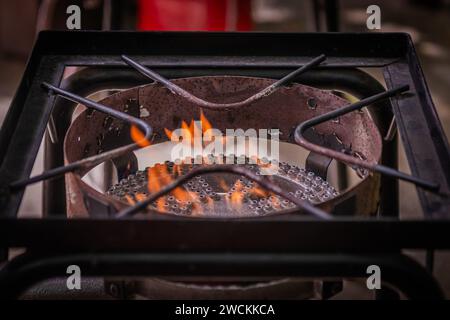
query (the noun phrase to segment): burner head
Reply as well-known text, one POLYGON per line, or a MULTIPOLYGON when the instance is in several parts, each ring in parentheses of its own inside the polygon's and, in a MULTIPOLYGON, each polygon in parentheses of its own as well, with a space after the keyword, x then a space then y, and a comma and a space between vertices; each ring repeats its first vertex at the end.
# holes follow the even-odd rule
MULTIPOLYGON (((266 191, 256 183, 244 177, 229 173, 216 173, 197 176, 167 195, 161 197, 152 203, 151 207, 161 212, 185 216, 232 217, 264 216, 295 207, 293 203, 275 194, 266 191)), ((113 186, 106 193, 119 200, 132 204, 145 199, 157 187, 164 186, 198 166, 204 166, 209 164, 178 164, 168 161, 166 163, 153 166, 129 175, 113 186)), ((283 162, 279 166, 278 173, 271 176, 276 184, 280 185, 285 190, 297 198, 316 204, 329 200, 339 194, 334 187, 312 172, 308 172, 303 168, 283 162)), ((261 166, 254 164, 235 164, 239 166, 244 166, 258 175, 262 174, 261 166)), ((245 163, 249 162, 244 155, 245 163)))

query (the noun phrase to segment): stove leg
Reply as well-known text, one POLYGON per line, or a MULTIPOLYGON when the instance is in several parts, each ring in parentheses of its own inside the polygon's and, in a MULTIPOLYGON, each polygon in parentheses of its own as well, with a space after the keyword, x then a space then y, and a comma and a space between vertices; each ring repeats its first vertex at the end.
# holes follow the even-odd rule
POLYGON ((431 273, 429 274, 433 274, 434 264, 434 250, 430 249, 426 251, 426 259, 425 263, 427 270, 431 273))
MULTIPOLYGON (((399 217, 399 201, 398 186, 399 188, 398 180, 387 176, 382 174, 381 179, 381 187, 380 202, 379 215, 385 217, 399 217)), ((386 141, 384 142, 382 158, 382 164, 391 168, 396 169, 398 168, 398 159, 397 144, 398 138, 397 133, 391 141, 386 141)))
MULTIPOLYGON (((381 188, 380 197, 379 216, 399 218, 398 180, 384 175, 381 178, 381 188)), ((384 141, 382 160, 382 164, 397 169, 398 167, 398 157, 397 146, 398 136, 396 133, 390 141, 384 141)), ((400 296, 398 292, 390 288, 385 288, 376 291, 375 298, 377 300, 399 300, 400 296)))

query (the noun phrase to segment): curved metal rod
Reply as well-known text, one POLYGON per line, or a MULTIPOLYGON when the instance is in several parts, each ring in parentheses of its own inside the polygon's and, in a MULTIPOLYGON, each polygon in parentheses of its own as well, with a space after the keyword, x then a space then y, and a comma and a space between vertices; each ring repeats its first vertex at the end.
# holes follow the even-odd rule
POLYGON ((165 186, 158 191, 152 194, 144 200, 135 204, 135 205, 125 209, 117 214, 116 218, 124 218, 132 216, 136 214, 147 207, 150 203, 172 191, 183 183, 201 174, 223 172, 235 173, 243 176, 259 184, 264 188, 292 202, 308 213, 320 219, 333 219, 331 215, 319 208, 314 206, 307 201, 299 199, 288 193, 272 181, 269 176, 265 177, 258 175, 246 168, 234 165, 209 165, 211 166, 200 167, 192 169, 191 171, 165 186))
POLYGON ((124 121, 135 125, 141 128, 144 132, 144 138, 140 141, 124 146, 93 156, 62 166, 48 170, 39 175, 10 183, 11 190, 19 190, 30 184, 58 176, 65 173, 83 169, 91 168, 105 161, 134 150, 138 149, 140 144, 149 141, 152 135, 153 131, 152 127, 144 121, 128 114, 114 109, 94 101, 69 92, 47 83, 42 83, 43 88, 47 89, 50 94, 56 94, 64 98, 107 114, 124 121))
POLYGON ((222 109, 224 108, 228 109, 241 107, 252 103, 262 98, 270 95, 276 91, 282 86, 287 84, 299 75, 312 68, 318 65, 326 59, 326 56, 322 54, 301 67, 252 96, 240 102, 228 103, 223 104, 210 102, 193 95, 187 91, 160 75, 135 61, 125 55, 120 56, 129 65, 145 76, 161 84, 167 88, 172 92, 201 107, 207 109, 222 109))
POLYGON ((416 184, 416 185, 421 187, 434 193, 439 193, 440 186, 436 183, 422 179, 376 163, 375 161, 370 162, 315 144, 306 140, 303 134, 306 130, 314 126, 348 113, 357 110, 381 100, 388 98, 409 90, 409 85, 404 85, 372 96, 336 110, 318 116, 310 119, 298 125, 295 131, 295 141, 300 145, 309 150, 325 156, 330 157, 342 162, 364 168, 368 170, 377 172, 416 184))

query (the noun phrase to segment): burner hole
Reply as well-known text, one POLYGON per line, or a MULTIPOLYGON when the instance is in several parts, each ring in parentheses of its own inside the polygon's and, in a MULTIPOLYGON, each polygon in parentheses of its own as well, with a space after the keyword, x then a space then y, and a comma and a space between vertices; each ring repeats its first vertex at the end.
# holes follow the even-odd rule
POLYGON ((317 101, 313 98, 309 98, 308 97, 307 104, 310 109, 316 109, 317 107, 317 101))
POLYGON ((90 144, 86 144, 83 151, 83 153, 86 157, 90 152, 90 148, 91 150, 90 144))
POLYGON ((111 117, 107 116, 104 119, 103 124, 103 128, 106 129, 110 127, 113 121, 113 119, 111 117))
POLYGON ((86 118, 91 118, 95 112, 95 109, 89 108, 86 112, 86 118))

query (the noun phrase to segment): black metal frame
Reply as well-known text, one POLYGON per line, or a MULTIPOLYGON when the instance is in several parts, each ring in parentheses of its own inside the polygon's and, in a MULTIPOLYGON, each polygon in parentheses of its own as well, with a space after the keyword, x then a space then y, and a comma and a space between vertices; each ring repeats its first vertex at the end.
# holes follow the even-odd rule
MULTIPOLYGON (((97 261, 103 262, 91 274, 144 275, 143 267, 165 264, 164 274, 181 274, 190 266, 199 266, 191 271, 198 276, 208 271, 200 266, 229 262, 220 271, 238 273, 253 265, 255 254, 263 254, 265 261, 274 261, 274 266, 260 272, 278 274, 283 271, 283 263, 291 275, 314 277, 329 276, 344 277, 362 276, 364 264, 389 265, 408 274, 414 270, 416 276, 405 281, 402 272, 393 272, 397 276, 384 279, 414 298, 442 298, 440 290, 424 269, 406 262, 399 252, 403 249, 449 249, 450 245, 447 235, 450 230, 448 201, 418 188, 425 220, 413 221, 398 220, 397 201, 390 205, 388 187, 396 200, 396 182, 387 177, 383 183, 382 218, 361 220, 337 217, 334 221, 317 221, 296 215, 249 219, 211 221, 161 216, 151 221, 135 219, 117 221, 94 218, 82 221, 53 217, 41 219, 17 219, 16 215, 23 193, 9 193, 8 184, 29 176, 56 99, 46 94, 39 85, 43 82, 59 85, 65 66, 88 66, 126 74, 120 55, 125 53, 139 58, 142 63, 156 70, 167 78, 206 74, 237 74, 279 77, 307 62, 310 58, 323 53, 328 57, 325 66, 299 77, 298 81, 309 79, 311 85, 321 77, 316 75, 329 73, 328 81, 336 80, 335 89, 350 81, 339 76, 340 70, 351 76, 359 73, 348 69, 362 67, 382 67, 388 88, 409 84, 411 93, 408 97, 391 101, 412 174, 440 184, 444 191, 449 191, 450 177, 448 144, 438 119, 410 38, 407 34, 364 33, 360 34, 332 34, 324 33, 304 34, 242 33, 84 32, 42 32, 37 41, 23 78, 0 133, 0 204, 0 243, 2 248, 25 247, 33 254, 8 263, 0 274, 0 297, 13 297, 37 280, 59 274, 64 263, 78 260, 87 267, 97 261), (236 258, 225 252, 245 253, 236 258), (182 251, 193 255, 183 261, 182 251), (289 252, 293 255, 288 259, 281 252, 289 252), (116 262, 122 268, 111 269, 116 262), (36 270, 30 277, 30 270, 36 270), (271 239, 268 234, 276 235, 271 239)), ((383 162, 395 167, 396 153, 385 154, 395 150, 395 139, 385 145, 383 162)), ((378 124, 383 135, 387 132, 389 111, 378 124)), ((360 96, 366 96, 365 90, 378 90, 360 84, 360 96)), ((59 210, 49 213, 65 215, 62 206, 53 206, 59 210)), ((146 80, 133 77, 138 84, 146 80)))
POLYGON ((168 253, 143 254, 139 253, 93 254, 85 253, 67 255, 63 254, 49 257, 39 255, 38 261, 33 254, 25 254, 7 266, 6 270, 0 273, 0 282, 3 286, 0 292, 0 298, 18 297, 29 285, 45 279, 50 276, 65 276, 65 270, 68 265, 75 264, 79 266, 85 276, 125 276, 131 273, 135 276, 171 276, 175 273, 187 276, 195 276, 199 274, 206 276, 243 276, 260 278, 269 277, 274 275, 291 277, 300 275, 306 279, 322 277, 342 279, 342 277, 363 278, 367 276, 365 272, 367 267, 372 264, 378 265, 383 271, 383 280, 390 285, 402 288, 405 295, 411 299, 442 299, 442 294, 434 279, 414 260, 400 255, 375 255, 371 256, 359 255, 313 254, 276 254, 277 259, 273 259, 275 253, 235 253, 231 254, 201 253, 180 254, 168 253), (422 289, 417 291, 416 285, 422 289))

